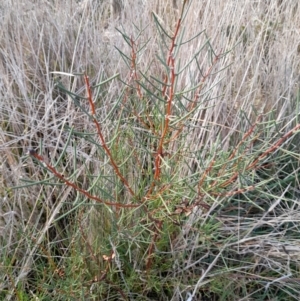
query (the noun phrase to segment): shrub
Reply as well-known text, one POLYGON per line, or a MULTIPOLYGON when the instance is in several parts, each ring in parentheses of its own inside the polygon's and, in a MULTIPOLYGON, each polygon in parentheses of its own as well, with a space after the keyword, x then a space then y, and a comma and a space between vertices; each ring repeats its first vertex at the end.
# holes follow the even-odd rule
POLYGON ((297 134, 300 127, 296 118, 281 123, 271 114, 258 114, 251 120, 248 114, 240 110, 243 128, 230 128, 230 136, 225 125, 215 117, 211 109, 219 105, 220 96, 212 93, 213 87, 218 85, 223 72, 227 71, 225 56, 228 52, 215 50, 204 31, 186 41, 183 24, 188 15, 188 1, 184 1, 181 15, 172 34, 163 26, 156 14, 152 14, 158 37, 149 40, 143 36, 145 28, 136 27, 136 33, 131 35, 119 30, 127 46, 127 50, 116 48, 128 69, 127 77, 117 73, 92 84, 87 74, 53 72, 61 77, 56 80, 56 93, 76 112, 76 119, 64 118, 57 126, 55 133, 65 137, 65 144, 57 146, 58 154, 48 156, 42 143, 29 148, 29 157, 23 158, 28 166, 34 162, 37 173, 24 180, 23 188, 41 186, 36 212, 41 211, 41 229, 35 223, 26 223, 20 235, 28 239, 28 249, 15 247, 16 253, 7 250, 2 264, 8 277, 2 298, 24 300, 34 297, 40 299, 57 298, 61 299, 110 300, 189 300, 209 298, 213 300, 263 300, 275 297, 284 300, 297 298, 298 260, 297 256, 298 176, 297 134), (203 42, 188 64, 182 65, 180 60, 186 48, 197 39, 203 42), (73 91, 64 84, 66 76, 73 82, 84 80, 86 94, 73 91), (117 84, 117 79, 123 86, 115 100, 109 103, 108 88, 117 84), (148 58, 151 54, 149 44, 158 43, 152 60, 148 58), (26 254, 17 270, 17 252, 26 254), (53 199, 47 199, 47 189, 53 190, 53 199), (223 146, 225 137, 229 140, 227 147, 223 146), (29 234, 36 227, 36 237, 29 234))

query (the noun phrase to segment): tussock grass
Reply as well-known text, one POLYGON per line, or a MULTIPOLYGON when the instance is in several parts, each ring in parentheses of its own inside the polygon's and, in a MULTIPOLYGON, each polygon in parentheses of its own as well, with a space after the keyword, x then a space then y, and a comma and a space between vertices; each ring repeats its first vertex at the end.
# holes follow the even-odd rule
POLYGON ((300 39, 299 34, 299 5, 293 1, 226 1, 185 1, 173 9, 171 1, 124 2, 124 9, 116 16, 108 4, 71 1, 24 1, 8 1, 0 7, 1 24, 0 45, 1 138, 0 213, 0 299, 9 300, 222 300, 299 300, 299 174, 298 135, 300 39), (174 62, 168 60, 173 41, 167 36, 176 37, 174 62), (178 74, 172 74, 173 63, 178 74))

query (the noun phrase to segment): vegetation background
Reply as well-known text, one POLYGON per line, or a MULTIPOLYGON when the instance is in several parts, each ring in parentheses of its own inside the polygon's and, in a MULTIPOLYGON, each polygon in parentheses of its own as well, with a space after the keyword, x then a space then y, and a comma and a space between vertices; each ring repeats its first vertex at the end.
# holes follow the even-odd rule
POLYGON ((0 300, 288 300, 300 300, 299 173, 299 152, 300 8, 297 1, 206 0, 198 1, 144 1, 124 0, 122 9, 113 8, 108 1, 7 0, 0 3, 0 155, 0 300), (171 80, 172 66, 167 62, 173 39, 168 37, 176 37, 175 56, 176 79, 171 80), (95 133, 95 119, 89 112, 92 98, 105 144, 95 133), (84 73, 89 76, 93 97, 87 98, 84 73), (163 95, 164 88, 174 87, 174 92, 163 95), (167 110, 168 96, 173 106, 172 114, 167 110), (159 142, 163 142, 165 154, 159 152, 159 142), (64 179, 74 184, 77 189, 69 185, 64 179), (98 199, 92 200, 86 192, 98 199))

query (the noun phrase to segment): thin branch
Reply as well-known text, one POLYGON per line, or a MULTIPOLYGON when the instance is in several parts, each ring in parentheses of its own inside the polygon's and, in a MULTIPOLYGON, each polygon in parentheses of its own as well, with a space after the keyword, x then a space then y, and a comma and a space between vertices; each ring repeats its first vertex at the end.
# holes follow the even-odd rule
POLYGON ((100 203, 110 206, 115 206, 118 208, 136 208, 140 206, 141 205, 135 204, 124 204, 106 201, 89 193, 88 191, 83 189, 79 187, 74 183, 66 179, 65 176, 58 172, 54 167, 47 163, 45 161, 43 157, 35 152, 33 149, 29 150, 29 155, 33 157, 39 161, 40 162, 59 179, 64 182, 67 186, 71 187, 75 190, 78 191, 84 195, 88 198, 100 203))

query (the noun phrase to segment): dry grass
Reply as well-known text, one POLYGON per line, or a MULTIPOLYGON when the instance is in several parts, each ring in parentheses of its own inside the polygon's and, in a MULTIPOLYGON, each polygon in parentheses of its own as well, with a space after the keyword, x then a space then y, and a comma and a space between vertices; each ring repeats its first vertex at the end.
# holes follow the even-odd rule
MULTIPOLYGON (((157 258, 149 277, 143 274, 141 262, 146 260, 147 254, 137 251, 149 242, 142 226, 127 230, 133 217, 139 219, 139 210, 128 215, 118 212, 119 224, 111 211, 99 211, 69 187, 58 185, 42 185, 44 180, 48 183, 54 178, 51 174, 25 155, 30 148, 38 149, 48 164, 54 164, 61 174, 68 175, 80 186, 112 201, 129 200, 128 191, 107 195, 107 191, 121 190, 112 176, 99 180, 98 187, 90 187, 98 173, 115 174, 92 139, 81 133, 91 133, 93 128, 83 111, 89 109, 88 103, 78 107, 67 90, 83 96, 84 79, 51 72, 88 73, 93 85, 119 73, 120 80, 128 78, 129 70, 117 49, 128 55, 131 50, 115 27, 126 34, 136 36, 141 29, 141 43, 148 41, 139 55, 138 69, 156 76, 164 72, 164 68, 157 58, 160 52, 160 38, 152 11, 168 34, 173 34, 181 8, 172 9, 171 1, 158 5, 158 1, 124 1, 124 9, 118 18, 111 13, 109 5, 87 1, 80 8, 75 1, 49 1, 9 0, 0 5, 0 143, 0 236, 0 300, 47 300, 57 293, 56 300, 102 300, 124 300, 187 300, 190 292, 194 300, 298 300, 300 295, 299 274, 299 211, 298 150, 299 140, 296 130, 283 141, 282 137, 298 124, 300 65, 300 7, 296 1, 189 1, 189 10, 183 22, 185 41, 206 30, 190 43, 184 44, 176 59, 183 66, 194 60, 177 78, 178 92, 199 84, 216 53, 229 51, 217 63, 212 73, 203 84, 200 103, 189 119, 191 128, 184 138, 172 144, 177 159, 182 149, 188 155, 174 167, 178 192, 171 191, 167 199, 174 197, 174 202, 193 200, 197 192, 197 183, 202 182, 201 200, 207 207, 198 204, 186 209, 190 216, 179 215, 181 228, 166 228, 155 250, 157 258), (106 270, 106 261, 115 263, 103 289, 95 277, 95 270, 106 270), (106 246, 107 261, 98 254, 92 255, 99 246, 106 246), (60 269, 75 283, 74 288, 59 273, 60 269), (255 188, 236 193, 231 192, 256 184, 255 188), (255 128, 249 137, 242 138, 254 123, 255 128), (269 155, 261 158, 261 165, 253 162, 267 151, 269 155), (64 129, 73 127, 76 135, 70 135, 64 129), (67 91, 57 90, 57 83, 63 84, 67 91), (118 231, 118 246, 114 239, 115 227, 118 231), (239 145, 238 152, 231 157, 235 145, 239 145), (133 266, 132 270, 123 264, 128 260, 133 266), (52 285, 59 282, 63 283, 55 290, 52 285), (240 175, 233 178, 237 165, 240 175), (135 233, 144 233, 138 240, 135 233), (117 257, 108 258, 111 251, 117 257), (255 122, 260 113, 263 119, 255 122), (155 273, 160 267, 163 272, 155 273)), ((129 142, 132 132, 126 129, 132 115, 111 114, 119 104, 125 86, 115 78, 94 91, 98 117, 101 122, 103 135, 114 141, 118 123, 128 141, 114 154, 122 163, 132 146, 129 142)), ((122 168, 130 185, 138 185, 134 176, 140 172, 133 168, 122 168)), ((131 157, 132 167, 137 162, 131 157)), ((135 105, 129 108, 144 109, 135 105)))

